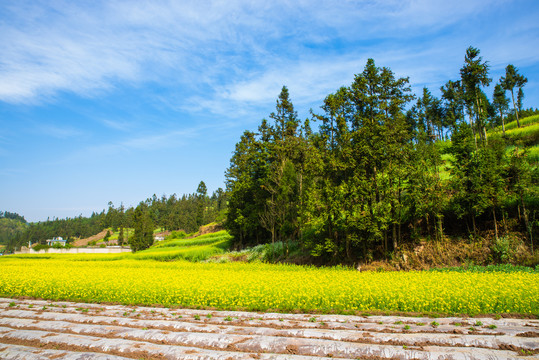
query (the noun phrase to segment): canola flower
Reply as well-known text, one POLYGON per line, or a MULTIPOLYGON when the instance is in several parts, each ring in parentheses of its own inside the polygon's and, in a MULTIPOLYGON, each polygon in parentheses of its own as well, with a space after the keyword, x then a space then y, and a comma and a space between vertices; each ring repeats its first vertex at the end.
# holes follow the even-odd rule
POLYGON ((283 311, 356 312, 374 311, 433 312, 448 314, 514 313, 539 315, 539 274, 519 272, 509 273, 409 272, 361 272, 344 268, 325 268, 257 263, 193 263, 185 261, 165 262, 146 260, 123 259, 111 261, 76 261, 72 258, 0 258, 0 296, 26 296, 48 299, 147 305, 160 304, 165 306, 202 307, 222 309, 273 310, 283 311))

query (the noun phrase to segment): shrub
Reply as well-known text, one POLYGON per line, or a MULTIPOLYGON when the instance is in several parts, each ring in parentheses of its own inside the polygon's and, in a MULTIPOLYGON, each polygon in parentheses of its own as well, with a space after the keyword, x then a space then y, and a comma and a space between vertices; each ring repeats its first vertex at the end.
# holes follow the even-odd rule
POLYGON ((50 246, 43 244, 39 244, 35 246, 32 248, 36 251, 44 250, 48 250, 50 247, 50 246))
POLYGON ((503 262, 507 262, 511 260, 512 256, 512 242, 511 238, 507 236, 503 236, 498 238, 494 244, 491 249, 495 256, 497 260, 503 262))
POLYGON ((179 230, 177 231, 171 231, 173 232, 164 239, 168 240, 179 239, 184 239, 187 235, 184 230, 179 230))

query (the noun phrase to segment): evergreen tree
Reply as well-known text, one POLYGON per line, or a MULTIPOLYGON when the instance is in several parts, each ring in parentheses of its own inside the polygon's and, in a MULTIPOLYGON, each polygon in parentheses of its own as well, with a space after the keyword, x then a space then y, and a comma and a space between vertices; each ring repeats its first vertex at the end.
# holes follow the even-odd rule
POLYGON ((106 243, 104 244, 108 244, 108 242, 110 238, 111 234, 109 230, 107 230, 106 234, 103 240, 106 243))
POLYGON ((519 112, 520 108, 515 101, 514 92, 515 87, 519 88, 520 91, 527 82, 527 78, 522 75, 518 73, 518 69, 514 65, 510 64, 505 68, 506 72, 505 77, 500 78, 500 82, 504 88, 506 90, 510 91, 512 99, 514 111, 516 118, 517 122, 517 126, 520 127, 519 116, 519 112))
POLYGON ((493 99, 493 105, 497 110, 499 112, 502 125, 502 132, 505 137, 505 126, 504 115, 507 110, 509 106, 509 100, 506 96, 506 91, 501 84, 496 84, 494 88, 493 99))
POLYGON ((464 118, 463 90, 460 81, 453 81, 449 80, 445 85, 440 88, 445 107, 445 114, 446 126, 452 130, 456 127, 457 123, 463 120, 464 118))
POLYGON ((132 252, 137 252, 148 248, 153 245, 154 239, 153 234, 154 226, 146 203, 142 202, 135 208, 133 215, 134 231, 133 236, 130 241, 130 245, 132 252))
POLYGON ((460 70, 462 82, 464 90, 464 98, 470 118, 470 125, 474 134, 475 140, 475 133, 479 132, 481 139, 486 142, 486 132, 485 125, 487 115, 485 111, 485 105, 481 96, 481 92, 480 87, 489 85, 492 79, 488 77, 488 73, 489 67, 487 62, 482 62, 482 57, 479 56, 480 50, 470 46, 466 51, 464 66, 460 70))
POLYGON ((121 246, 123 245, 124 241, 124 228, 122 225, 120 228, 118 239, 118 245, 121 246))
POLYGON ((202 181, 198 184, 197 191, 197 206, 196 221, 197 227, 204 225, 206 220, 205 217, 207 197, 207 188, 204 182, 202 181))
POLYGON ((519 88, 519 90, 517 96, 517 113, 521 111, 522 110, 524 95, 522 88, 519 88))
POLYGON ((227 218, 225 224, 226 227, 235 238, 238 247, 242 247, 247 243, 257 243, 259 235, 262 233, 259 222, 261 209, 263 209, 263 205, 266 197, 261 194, 263 190, 260 185, 261 181, 265 178, 267 166, 257 155, 257 149, 261 149, 257 141, 253 132, 245 131, 235 149, 230 165, 225 174, 229 199, 227 218))

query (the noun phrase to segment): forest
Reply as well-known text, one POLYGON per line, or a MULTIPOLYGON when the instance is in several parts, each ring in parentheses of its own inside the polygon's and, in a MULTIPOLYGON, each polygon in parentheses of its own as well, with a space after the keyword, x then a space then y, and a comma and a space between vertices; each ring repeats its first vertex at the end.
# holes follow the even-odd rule
MULTIPOLYGON (((28 224, 19 214, 3 213, 1 221, 10 222, 0 239, 10 251, 28 243, 42 242, 55 236, 71 239, 89 237, 108 227, 115 231, 126 227, 150 234, 153 229, 195 231, 202 225, 212 222, 221 223, 233 237, 233 247, 237 250, 262 244, 282 244, 285 259, 292 249, 320 264, 349 264, 389 258, 400 248, 423 242, 443 242, 449 239, 477 243, 487 240, 500 250, 499 261, 503 261, 503 248, 520 246, 531 255, 532 266, 539 261, 536 250, 538 215, 539 110, 522 108, 526 79, 513 64, 508 64, 504 75, 493 84, 489 74, 489 63, 483 60, 478 49, 470 47, 466 50, 459 78, 447 81, 440 89, 441 97, 437 98, 425 87, 419 96, 412 94, 409 78, 398 78, 388 67, 378 67, 371 58, 348 86, 343 86, 325 97, 319 111, 311 110, 310 118, 300 120, 285 85, 278 96, 275 111, 262 120, 256 131, 245 130, 236 146, 225 174, 226 189, 218 189, 209 196, 205 183, 201 181, 195 193, 158 197, 154 195, 134 207, 115 206, 110 201, 107 210, 84 217, 50 220, 28 224), (485 92, 492 82, 493 92, 489 98, 485 92)), ((131 246, 139 249, 135 239, 120 239, 119 243, 132 241, 131 246)), ((150 245, 154 240, 148 235, 150 245)))
MULTIPOLYGON (((223 189, 218 189, 209 197, 205 183, 201 181, 195 193, 183 195, 179 197, 175 194, 158 198, 155 194, 151 197, 140 203, 135 207, 126 207, 122 204, 116 208, 112 202, 108 202, 108 209, 98 213, 94 213, 89 217, 78 216, 80 217, 61 219, 47 219, 47 221, 28 224, 6 236, 3 243, 7 245, 7 251, 11 251, 29 242, 44 244, 46 240, 57 236, 61 236, 70 242, 76 238, 85 238, 94 235, 107 228, 116 231, 129 228, 174 230, 181 229, 189 233, 197 230, 202 225, 223 219, 226 202, 223 189)), ((126 238, 119 241, 126 243, 130 240, 126 238)), ((1 228, 0 233, 5 233, 1 228)))
MULTIPOLYGON (((506 134, 506 123, 516 120, 517 127, 521 128, 523 91, 527 79, 510 63, 504 75, 496 82, 491 101, 484 90, 491 82, 488 62, 483 60, 478 49, 469 46, 466 52, 459 79, 449 81, 441 87, 441 98, 436 98, 426 87, 420 96, 413 95, 408 78, 397 78, 388 67, 378 67, 372 59, 368 60, 362 72, 356 75, 350 85, 341 87, 324 99, 320 112, 311 111, 311 117, 302 121, 295 111, 287 88, 283 87, 276 103, 276 110, 263 120, 256 131, 245 131, 237 144, 226 175, 228 210, 225 224, 239 248, 265 243, 283 242, 287 252, 292 244, 324 263, 350 263, 389 257, 399 246, 424 241, 440 242, 452 237, 474 242, 482 240, 485 233, 491 233, 494 244, 502 245, 508 241, 505 235, 514 230, 520 235, 524 246, 533 254, 537 229, 538 194, 537 161, 528 156, 531 149, 537 151, 537 130, 515 140, 506 134)), ((534 115, 538 112, 530 109, 525 115, 534 115)))

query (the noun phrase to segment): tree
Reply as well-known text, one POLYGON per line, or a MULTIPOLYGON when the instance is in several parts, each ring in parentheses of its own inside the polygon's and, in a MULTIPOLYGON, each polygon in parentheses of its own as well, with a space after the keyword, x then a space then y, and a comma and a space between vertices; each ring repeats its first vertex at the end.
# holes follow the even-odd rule
POLYGON ((118 245, 121 246, 123 245, 124 241, 124 228, 122 225, 120 228, 118 239, 118 245))
POLYGON ((205 224, 205 215, 207 199, 207 188, 204 182, 202 181, 198 184, 197 191, 197 204, 196 221, 197 227, 199 227, 205 224))
POLYGON ((409 112, 408 117, 413 116, 415 125, 413 130, 419 130, 427 135, 427 139, 431 142, 434 142, 437 138, 441 139, 443 136, 444 119, 445 115, 441 100, 440 100, 432 95, 428 88, 424 87, 422 97, 418 98, 417 102, 413 107, 413 109, 409 112))
POLYGON ((323 108, 325 115, 314 115, 315 119, 322 121, 320 134, 313 139, 320 164, 315 168, 315 191, 307 199, 306 208, 312 237, 308 243, 314 256, 331 255, 331 262, 339 262, 340 256, 345 256, 351 262, 358 251, 365 259, 375 246, 382 246, 384 251, 389 251, 389 239, 395 248, 399 242, 399 221, 401 214, 400 195, 406 176, 402 166, 408 156, 410 136, 403 112, 405 106, 412 98, 407 78, 396 78, 390 69, 377 67, 373 60, 369 59, 362 73, 356 75, 350 87, 341 89, 325 98, 323 108))
POLYGON ((517 127, 520 127, 519 116, 519 108, 515 102, 514 91, 515 86, 521 90, 523 86, 527 83, 528 79, 520 74, 519 75, 518 70, 514 65, 510 64, 506 68, 506 72, 505 77, 500 78, 500 81, 505 90, 507 90, 511 92, 512 101, 515 114, 517 122, 517 127))
POLYGON ((264 207, 265 200, 267 196, 262 187, 267 175, 266 150, 264 144, 259 142, 253 132, 245 131, 236 145, 234 153, 230 161, 230 165, 225 174, 227 190, 229 196, 228 211, 225 226, 230 233, 234 236, 237 246, 241 248, 247 243, 257 243, 264 231, 260 223, 260 213, 264 207))
POLYGON ((526 152, 516 147, 510 157, 510 162, 508 170, 509 191, 517 198, 518 204, 518 217, 520 221, 524 220, 525 229, 527 230, 531 246, 532 254, 534 253, 533 230, 532 232, 533 224, 529 219, 529 210, 526 206, 526 197, 529 196, 532 198, 536 199, 538 195, 536 191, 531 185, 536 179, 534 179, 533 172, 529 163, 526 158, 526 152))
POLYGON ((460 124, 455 130, 452 136, 452 153, 454 157, 453 165, 451 169, 452 175, 450 185, 452 192, 451 202, 452 210, 458 219, 465 218, 468 229, 468 219, 472 220, 473 235, 477 234, 476 223, 477 210, 484 208, 484 199, 476 195, 480 194, 477 190, 477 183, 478 177, 477 168, 474 163, 476 159, 475 155, 472 129, 464 124, 460 124))
POLYGON ((142 202, 135 208, 133 215, 134 231, 133 237, 130 242, 132 252, 137 252, 149 248, 153 243, 154 239, 153 234, 154 226, 146 203, 142 202))
POLYGON ((452 129, 454 129, 459 121, 464 119, 463 109, 463 90, 460 81, 452 81, 450 80, 443 86, 440 89, 442 93, 442 98, 445 104, 446 125, 452 129))
POLYGON ((520 112, 522 108, 524 95, 522 88, 519 88, 519 90, 517 96, 517 108, 518 112, 520 112))
POLYGON ((460 70, 462 82, 464 90, 464 98, 470 118, 470 125, 475 136, 476 128, 479 130, 481 139, 486 142, 486 131, 485 124, 487 115, 480 95, 480 87, 489 85, 492 79, 488 77, 488 73, 489 67, 487 62, 482 62, 482 57, 479 56, 480 50, 470 46, 466 51, 464 66, 460 70), (473 118, 475 114, 475 127, 473 118))
POLYGON ((505 134, 505 126, 504 115, 507 110, 509 106, 509 100, 506 96, 506 91, 501 84, 496 84, 494 88, 493 99, 493 105, 499 112, 502 124, 502 130, 504 136, 505 134))
POLYGON ((287 87, 283 86, 276 102, 276 112, 270 113, 270 118, 275 119, 275 133, 277 140, 281 140, 288 136, 295 136, 299 123, 298 118, 291 101, 290 102, 289 93, 287 87))
POLYGON ((197 189, 197 193, 199 197, 206 197, 207 195, 207 188, 204 182, 205 181, 201 181, 198 186, 197 189))
POLYGON ((104 240, 104 241, 107 245, 110 238, 111 235, 110 230, 107 230, 106 234, 103 240, 104 240))

